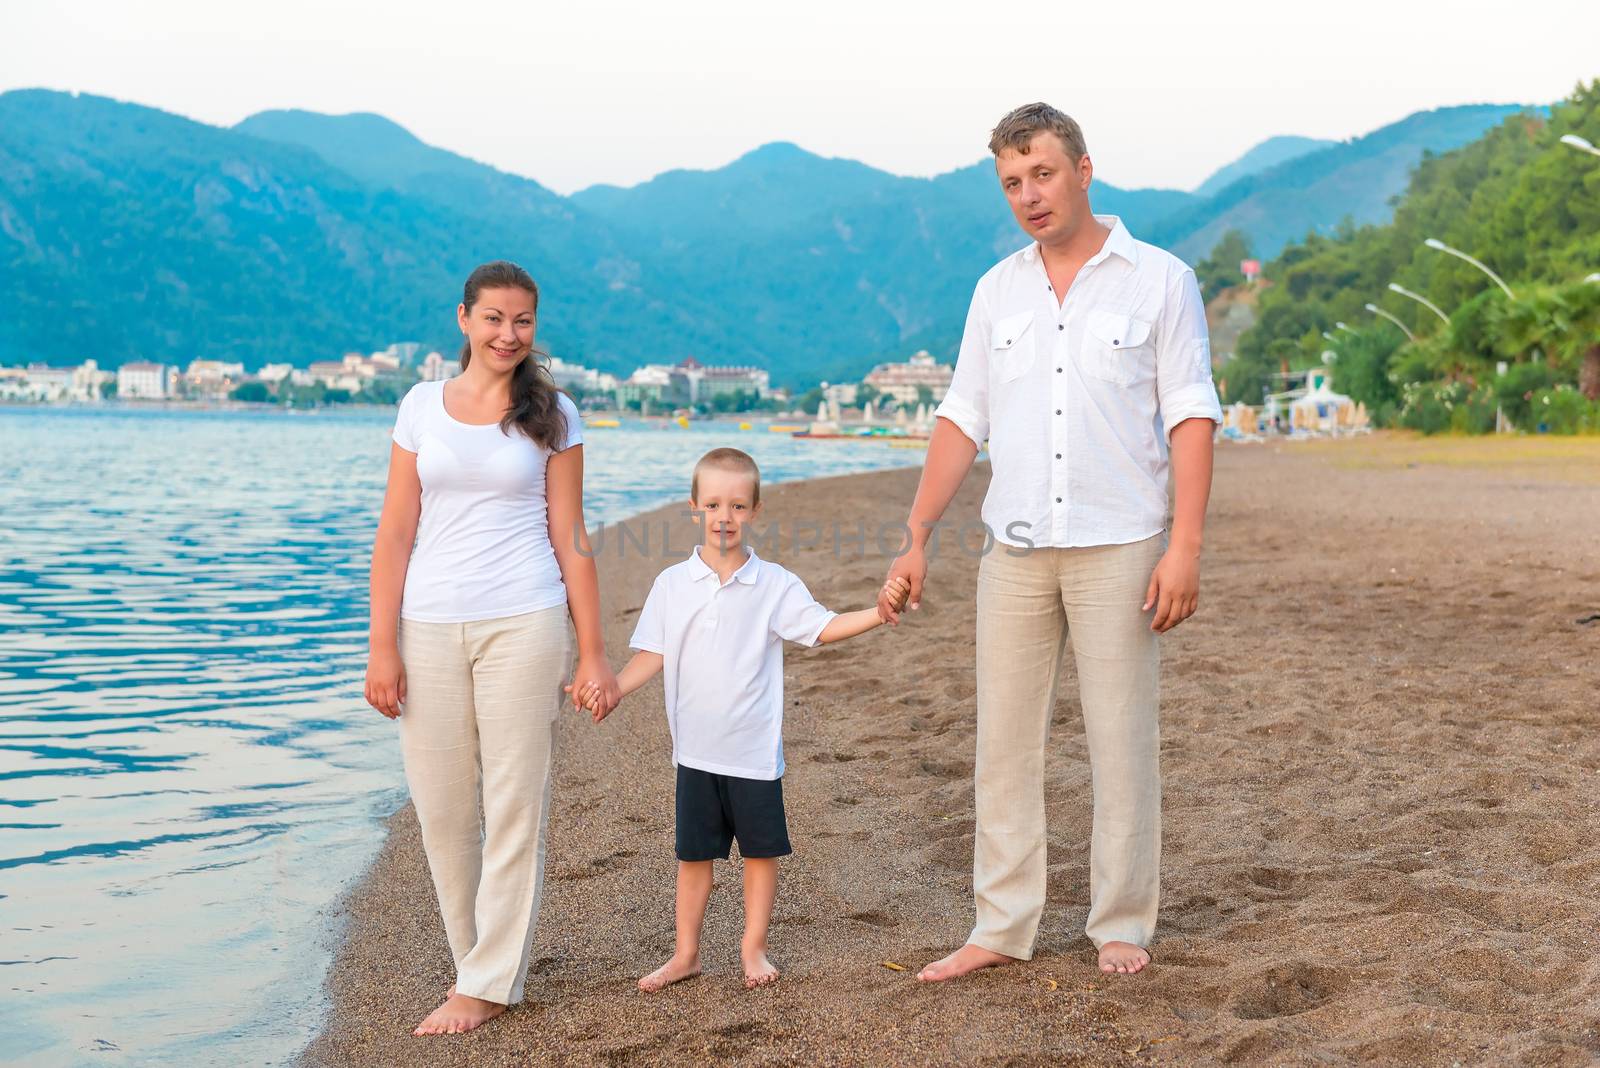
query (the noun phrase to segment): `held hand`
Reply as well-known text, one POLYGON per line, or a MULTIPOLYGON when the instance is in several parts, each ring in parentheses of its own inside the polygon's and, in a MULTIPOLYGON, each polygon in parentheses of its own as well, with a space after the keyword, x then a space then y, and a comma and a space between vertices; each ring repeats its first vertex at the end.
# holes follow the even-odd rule
POLYGON ((612 710, 621 699, 621 691, 615 675, 610 666, 602 657, 591 661, 580 658, 571 686, 565 688, 573 697, 574 709, 586 708, 583 696, 584 690, 592 684, 598 691, 599 706, 603 709, 596 721, 612 710))
POLYGON ((1156 607, 1150 628, 1158 633, 1165 633, 1193 615, 1198 606, 1199 580, 1199 554, 1170 548, 1162 557, 1151 576, 1143 611, 1156 607))
POLYGON ((927 564, 924 550, 918 546, 911 546, 891 564, 884 588, 880 590, 878 605, 880 617, 891 625, 897 625, 900 612, 908 604, 913 611, 919 609, 923 586, 927 571, 927 564), (893 603, 890 597, 891 586, 898 578, 907 584, 908 592, 898 605, 893 603))
POLYGON ((602 691, 598 683, 590 682, 583 686, 577 698, 584 709, 590 713, 594 722, 599 724, 616 706, 606 707, 602 701, 602 691))
POLYGON ((885 623, 893 623, 889 613, 898 613, 904 610, 911 589, 909 580, 902 576, 897 576, 886 581, 880 590, 878 601, 878 616, 885 623))
POLYGON ((364 687, 364 697, 368 704, 387 718, 394 719, 401 715, 406 697, 406 678, 404 669, 397 648, 370 652, 364 687))

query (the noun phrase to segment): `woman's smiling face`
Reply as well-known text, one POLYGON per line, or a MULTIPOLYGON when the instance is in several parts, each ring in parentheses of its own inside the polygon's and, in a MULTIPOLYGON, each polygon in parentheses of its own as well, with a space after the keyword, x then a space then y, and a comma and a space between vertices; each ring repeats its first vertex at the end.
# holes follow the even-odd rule
POLYGON ((536 323, 534 294, 518 287, 484 288, 471 310, 464 305, 458 306, 458 324, 470 344, 473 362, 482 360, 486 367, 509 374, 532 349, 536 323))

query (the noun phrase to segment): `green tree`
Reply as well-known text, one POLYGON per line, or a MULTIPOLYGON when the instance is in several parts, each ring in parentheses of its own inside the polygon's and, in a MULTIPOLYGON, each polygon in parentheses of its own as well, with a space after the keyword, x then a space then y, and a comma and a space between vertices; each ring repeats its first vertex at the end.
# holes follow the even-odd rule
POLYGON ((1225 289, 1243 283, 1244 277, 1240 269, 1240 262, 1251 257, 1251 250, 1248 235, 1237 229, 1230 229, 1222 236, 1209 255, 1195 266, 1196 275, 1201 287, 1203 299, 1208 303, 1225 289))

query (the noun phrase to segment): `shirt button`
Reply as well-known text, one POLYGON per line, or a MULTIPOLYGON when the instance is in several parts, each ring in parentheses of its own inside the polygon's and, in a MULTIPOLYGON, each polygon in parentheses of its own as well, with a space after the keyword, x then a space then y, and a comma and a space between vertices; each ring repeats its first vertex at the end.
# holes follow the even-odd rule
POLYGON ((1057 373, 1062 373, 1063 369, 1063 368, 1059 367, 1057 368, 1056 369, 1057 373))
POLYGON ((1056 409, 1055 412, 1056 415, 1060 415, 1062 414, 1062 410, 1060 409, 1056 409))
POLYGON ((1056 497, 1055 500, 1057 504, 1062 503, 1062 498, 1060 497, 1056 497))
POLYGON ((1058 324, 1058 331, 1064 331, 1064 324, 1058 324))
POLYGON ((1055 457, 1058 460, 1062 458, 1062 454, 1056 452, 1055 457))

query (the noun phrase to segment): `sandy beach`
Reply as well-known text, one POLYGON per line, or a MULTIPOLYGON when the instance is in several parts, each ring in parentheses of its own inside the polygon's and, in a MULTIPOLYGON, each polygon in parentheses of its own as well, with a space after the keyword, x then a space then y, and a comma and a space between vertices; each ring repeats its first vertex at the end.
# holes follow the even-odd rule
MULTIPOLYGON (((916 983, 915 969, 961 943, 971 924, 974 556, 946 550, 934 561, 924 608, 903 623, 827 649, 787 651, 786 796, 796 853, 784 864, 771 950, 784 975, 775 987, 747 993, 738 978, 738 862, 719 868, 705 939, 706 975, 652 996, 634 988, 672 949, 672 766, 658 678, 598 727, 569 712, 561 728, 544 900, 525 1005, 467 1037, 416 1039, 409 1032, 452 982, 450 963, 411 809, 396 813, 380 859, 343 905, 345 935, 328 983, 328 1027, 303 1056, 306 1065, 639 1064, 726 1060, 747 1064, 1593 1064, 1600 1045, 1600 440, 1409 439, 1383 434, 1357 441, 1221 447, 1207 529, 1200 614, 1163 639, 1164 903, 1151 968, 1137 977, 1101 976, 1086 938, 1089 771, 1071 667, 1062 686, 1049 755, 1050 897, 1034 961, 936 987, 916 983)), ((902 521, 919 474, 913 469, 768 487, 768 523, 902 521)), ((777 553, 830 608, 867 607, 887 565, 872 544, 836 554, 824 544, 777 553)), ((634 619, 662 558, 601 553, 602 604, 613 662, 622 664, 634 619)), ((980 466, 952 506, 951 520, 975 520, 988 473, 980 466)))

